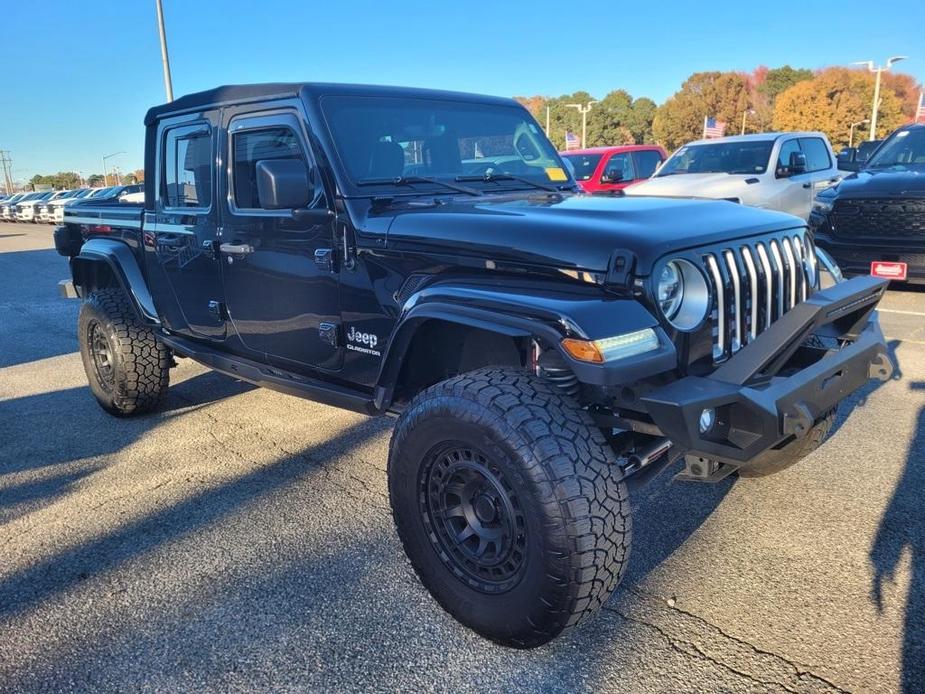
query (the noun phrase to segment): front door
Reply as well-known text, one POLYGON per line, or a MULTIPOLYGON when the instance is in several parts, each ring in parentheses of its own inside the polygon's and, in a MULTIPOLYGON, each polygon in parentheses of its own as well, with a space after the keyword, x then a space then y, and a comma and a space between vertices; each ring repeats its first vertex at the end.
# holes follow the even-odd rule
POLYGON ((332 370, 339 367, 341 355, 337 345, 339 314, 338 278, 332 263, 333 222, 319 224, 293 219, 293 210, 272 210, 262 208, 257 183, 257 163, 264 160, 279 159, 298 160, 304 164, 317 191, 309 207, 324 207, 326 203, 319 177, 313 174, 313 160, 295 103, 291 107, 260 113, 231 110, 225 114, 227 173, 223 196, 220 250, 226 311, 230 323, 246 350, 281 366, 296 369, 304 366, 332 370))
POLYGON ((777 190, 777 195, 771 206, 775 209, 795 215, 804 219, 808 218, 813 195, 813 174, 806 172, 791 174, 789 167, 791 153, 802 153, 798 138, 794 138, 784 141, 781 145, 777 159, 774 184, 777 190))

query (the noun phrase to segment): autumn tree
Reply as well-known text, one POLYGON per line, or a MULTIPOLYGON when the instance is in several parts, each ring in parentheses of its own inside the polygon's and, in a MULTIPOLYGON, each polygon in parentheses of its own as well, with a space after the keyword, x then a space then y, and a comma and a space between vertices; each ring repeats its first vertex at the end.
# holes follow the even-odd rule
POLYGON ((890 71, 882 74, 881 90, 888 89, 892 91, 901 102, 901 110, 906 119, 913 120, 916 114, 920 95, 923 88, 922 84, 918 83, 910 74, 890 71))
POLYGON ((746 75, 734 72, 700 72, 692 75, 683 83, 681 89, 660 106, 655 115, 652 129, 655 140, 672 149, 702 136, 704 117, 714 117, 719 121, 726 122, 731 133, 737 132, 736 124, 741 122, 742 114, 750 108, 749 85, 746 75))
MULTIPOLYGON (((798 82, 780 94, 775 102, 773 125, 776 130, 816 130, 824 132, 837 150, 848 145, 850 124, 869 119, 874 87, 874 76, 866 71, 844 68, 829 68, 820 72, 811 80, 798 82)), ((884 137, 906 120, 902 112, 902 102, 892 90, 882 86, 878 122, 877 137, 884 137)))

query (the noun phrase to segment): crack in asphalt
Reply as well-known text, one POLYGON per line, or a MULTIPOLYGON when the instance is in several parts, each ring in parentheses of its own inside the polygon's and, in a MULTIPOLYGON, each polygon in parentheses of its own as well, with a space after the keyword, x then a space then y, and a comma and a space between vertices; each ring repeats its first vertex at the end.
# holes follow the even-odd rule
POLYGON ((627 591, 637 596, 662 601, 670 608, 715 630, 723 637, 740 644, 750 649, 756 654, 769 656, 779 659, 794 669, 798 677, 802 678, 804 675, 820 681, 824 685, 830 687, 836 691, 845 693, 849 692, 833 682, 813 672, 810 666, 791 659, 776 653, 759 648, 750 642, 727 632, 719 626, 701 616, 669 603, 664 597, 635 588, 628 588, 627 591))
MULTIPOLYGON (((665 598, 636 589, 626 589, 626 592, 640 599, 643 605, 647 602, 654 602, 707 627, 726 640, 750 649, 754 654, 772 658, 786 669, 792 671, 794 677, 801 685, 812 685, 814 691, 833 692, 837 694, 848 694, 849 691, 816 674, 804 665, 793 661, 779 654, 764 650, 745 640, 728 634, 718 626, 700 616, 669 604, 665 598)), ((658 633, 673 650, 688 657, 697 657, 762 686, 775 686, 793 694, 799 694, 806 689, 794 688, 795 682, 788 683, 777 680, 762 679, 760 675, 747 672, 707 652, 694 641, 673 635, 660 625, 637 616, 632 616, 612 605, 605 605, 602 609, 615 614, 626 621, 648 627, 658 633)))

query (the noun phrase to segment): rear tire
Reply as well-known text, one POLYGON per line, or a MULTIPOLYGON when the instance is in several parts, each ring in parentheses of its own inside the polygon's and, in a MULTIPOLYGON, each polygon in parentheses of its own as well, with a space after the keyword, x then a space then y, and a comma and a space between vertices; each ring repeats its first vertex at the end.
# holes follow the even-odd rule
POLYGON ((595 612, 604 603, 622 578, 628 557, 631 538, 630 506, 619 466, 604 437, 578 403, 547 382, 523 372, 506 368, 487 368, 451 378, 420 393, 401 416, 391 439, 389 461, 389 490, 395 523, 408 557, 424 585, 448 613, 483 636, 504 645, 526 648, 542 645, 595 612))
POLYGON ((824 416, 817 420, 811 430, 804 436, 779 451, 769 451, 766 458, 760 461, 739 469, 738 473, 740 477, 747 478, 764 477, 784 470, 794 465, 821 446, 827 437, 836 418, 837 408, 833 408, 824 416))
POLYGON ((170 350, 156 339, 152 330, 138 320, 134 309, 123 291, 118 288, 107 288, 92 292, 81 307, 78 322, 78 332, 80 352, 91 390, 103 409, 116 416, 128 416, 146 413, 156 408, 168 389, 171 359, 170 350))

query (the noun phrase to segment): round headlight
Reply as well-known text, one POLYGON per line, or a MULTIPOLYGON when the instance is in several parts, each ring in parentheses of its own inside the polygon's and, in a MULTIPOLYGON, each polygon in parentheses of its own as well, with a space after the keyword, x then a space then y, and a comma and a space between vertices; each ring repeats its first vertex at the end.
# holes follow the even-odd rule
POLYGON ((681 331, 691 331, 698 327, 706 317, 710 307, 710 290, 702 271, 689 261, 682 259, 674 259, 667 263, 660 272, 656 289, 658 304, 664 316, 672 326, 681 331))
POLYGON ((670 320, 677 314, 682 302, 684 291, 682 276, 677 261, 672 261, 665 265, 661 272, 657 288, 657 299, 663 315, 670 320))

